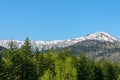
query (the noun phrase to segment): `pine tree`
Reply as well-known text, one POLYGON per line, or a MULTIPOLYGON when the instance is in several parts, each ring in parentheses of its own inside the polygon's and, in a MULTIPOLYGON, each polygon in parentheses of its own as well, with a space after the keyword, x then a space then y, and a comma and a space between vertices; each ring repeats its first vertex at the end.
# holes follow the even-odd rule
POLYGON ((29 38, 26 38, 26 39, 21 49, 21 53, 20 51, 23 61, 22 65, 21 63, 22 67, 22 75, 21 73, 22 77, 22 80, 36 80, 37 77, 35 76, 37 76, 34 64, 32 60, 33 55, 32 57, 31 46, 31 44, 29 38))
POLYGON ((40 75, 40 61, 39 57, 40 59, 40 54, 38 48, 39 47, 36 47, 33 58, 33 63, 35 67, 37 79, 38 80, 38 79, 40 75))
POLYGON ((34 56, 36 60, 39 58, 40 53, 38 47, 36 47, 35 51, 34 56))
POLYGON ((16 47, 14 42, 11 40, 9 44, 8 43, 9 47, 8 52, 7 51, 7 56, 10 58, 14 55, 16 47))
POLYGON ((15 59, 18 59, 14 56, 16 56, 15 45, 13 41, 11 39, 11 42, 9 44, 9 48, 7 52, 7 58, 6 56, 3 60, 4 62, 4 66, 3 66, 5 69, 5 73, 7 77, 7 79, 11 80, 15 79, 15 75, 14 74, 15 72, 14 71, 16 68, 15 64, 14 66, 15 62, 14 64, 15 59), (7 70, 7 71, 6 72, 6 70, 7 70))
POLYGON ((31 54, 31 44, 29 38, 27 37, 22 47, 22 51, 24 54, 26 56, 31 54))
POLYGON ((78 57, 77 66, 77 72, 78 72, 77 76, 78 80, 94 80, 94 74, 95 76, 94 69, 94 61, 90 59, 88 59, 85 55, 81 53, 82 54, 78 57))

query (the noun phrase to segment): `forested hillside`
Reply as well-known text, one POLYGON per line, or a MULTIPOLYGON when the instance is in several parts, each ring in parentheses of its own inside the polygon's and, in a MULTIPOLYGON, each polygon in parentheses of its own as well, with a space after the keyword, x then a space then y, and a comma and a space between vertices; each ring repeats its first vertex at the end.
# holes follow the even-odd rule
POLYGON ((72 55, 72 52, 70 52, 67 50, 62 51, 50 50, 46 52, 39 52, 37 46, 35 51, 31 51, 31 47, 30 40, 27 38, 25 41, 23 46, 19 49, 15 48, 14 43, 12 40, 7 51, 4 51, 4 56, 0 57, 0 80, 120 80, 120 64, 117 62, 111 62, 109 61, 104 58, 100 60, 95 60, 86 56, 86 54, 82 53, 76 55, 72 55))
POLYGON ((120 42, 116 42, 112 43, 114 42, 105 41, 91 40, 85 40, 80 42, 79 42, 73 45, 63 48, 62 49, 62 50, 66 50, 66 49, 70 51, 74 54, 78 54, 82 52, 83 53, 84 53, 89 57, 96 59, 103 59, 101 58, 106 57, 106 59, 108 59, 112 61, 114 60, 115 61, 120 61, 119 57, 120 57, 119 53, 120 55, 120 42))

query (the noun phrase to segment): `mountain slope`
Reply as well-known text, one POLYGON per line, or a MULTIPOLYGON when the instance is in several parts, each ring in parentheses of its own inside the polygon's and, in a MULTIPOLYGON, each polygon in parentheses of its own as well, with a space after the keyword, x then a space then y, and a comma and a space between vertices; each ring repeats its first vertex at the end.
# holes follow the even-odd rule
MULTIPOLYGON (((88 40, 96 40, 104 42, 105 40, 105 42, 109 42, 113 43, 120 42, 120 40, 117 38, 107 33, 103 32, 99 32, 92 34, 84 36, 84 37, 70 39, 66 40, 62 40, 48 41, 31 41, 32 49, 33 51, 37 46, 40 51, 43 50, 45 50, 53 48, 61 48, 68 47, 72 45, 76 45, 76 43, 77 43, 88 40)), ((9 48, 9 44, 11 40, 0 40, 0 46, 2 46, 6 48, 9 48)), ((23 45, 24 41, 13 40, 13 41, 17 48, 19 48, 23 45)))
POLYGON ((106 41, 92 40, 85 40, 80 42, 79 42, 73 45, 63 48, 64 50, 68 49, 69 50, 73 53, 78 54, 82 52, 88 54, 92 55, 90 54, 93 53, 97 56, 110 55, 113 53, 120 52, 120 42, 112 42, 106 41))

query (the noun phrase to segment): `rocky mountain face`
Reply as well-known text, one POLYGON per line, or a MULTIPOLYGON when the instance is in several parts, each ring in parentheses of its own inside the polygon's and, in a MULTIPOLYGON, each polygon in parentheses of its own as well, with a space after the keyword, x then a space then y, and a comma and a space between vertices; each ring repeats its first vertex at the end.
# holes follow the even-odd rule
POLYGON ((120 56, 120 42, 112 42, 106 41, 92 40, 86 40, 79 42, 73 45, 63 48, 61 49, 65 50, 66 50, 66 49, 71 51, 72 53, 77 54, 84 53, 88 55, 86 56, 88 56, 95 59, 100 59, 104 57, 109 59, 113 59, 111 60, 115 59, 116 60, 117 59, 118 60, 120 56))

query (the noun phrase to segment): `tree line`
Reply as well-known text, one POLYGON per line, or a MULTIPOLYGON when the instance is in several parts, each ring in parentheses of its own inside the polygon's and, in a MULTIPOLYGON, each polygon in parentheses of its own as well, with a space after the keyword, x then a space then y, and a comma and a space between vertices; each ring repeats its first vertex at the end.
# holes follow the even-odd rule
POLYGON ((90 58, 87 57, 82 53, 78 55, 72 55, 72 53, 68 51, 67 50, 63 52, 63 51, 50 50, 46 52, 43 53, 38 50, 38 48, 37 47, 35 51, 31 51, 31 47, 30 40, 27 38, 25 41, 23 46, 19 49, 15 48, 14 43, 13 41, 10 42, 9 49, 5 52, 4 53, 5 55, 1 57, 0 58, 0 80, 120 80, 120 64, 116 62, 112 62, 105 59, 98 60, 94 60, 90 58))

